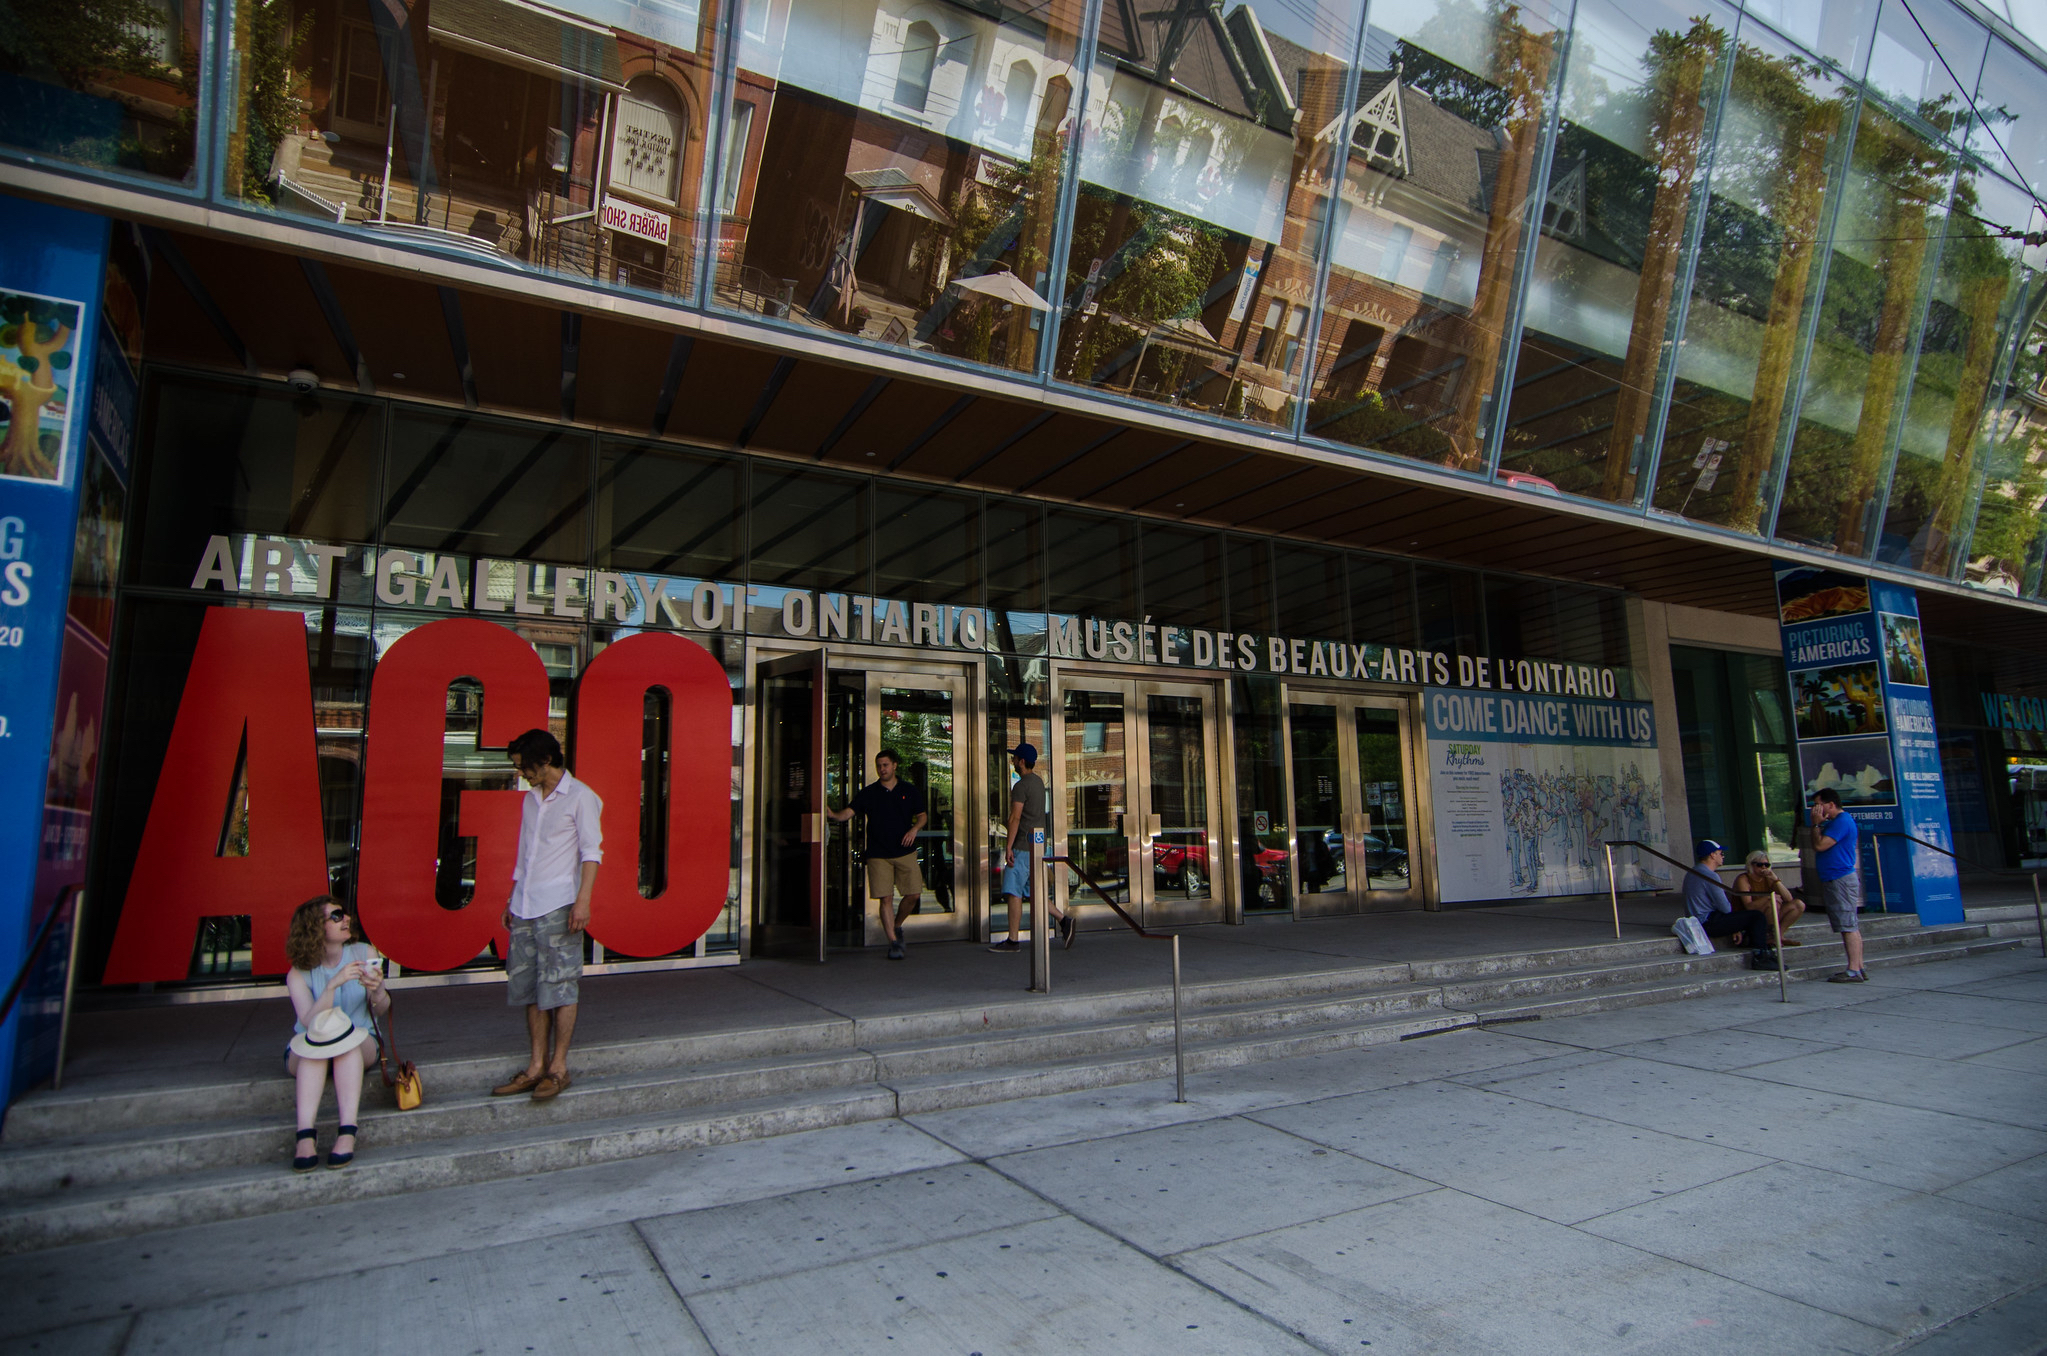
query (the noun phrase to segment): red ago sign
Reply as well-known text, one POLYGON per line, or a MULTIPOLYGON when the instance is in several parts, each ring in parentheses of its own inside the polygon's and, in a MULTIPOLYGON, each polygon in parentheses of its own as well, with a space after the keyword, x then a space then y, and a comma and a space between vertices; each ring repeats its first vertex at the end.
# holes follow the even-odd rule
MULTIPOLYGON (((329 889, 316 755, 316 728, 304 618, 298 613, 221 607, 207 611, 140 845, 105 976, 106 983, 184 980, 201 917, 251 916, 255 974, 281 974, 288 921, 298 904, 329 889), (221 828, 240 756, 244 763, 248 808, 248 856, 220 855, 221 828)), ((703 648, 679 635, 645 632, 617 641, 598 654, 578 680, 572 708, 570 764, 603 801, 605 864, 598 876, 589 931, 608 950, 631 956, 663 955, 691 945, 724 908, 728 880, 730 689, 724 670, 703 648), (652 899, 638 893, 643 703, 649 689, 667 693, 671 707, 666 887, 652 899)), ((471 904, 451 911, 435 900, 447 690, 452 681, 469 677, 484 687, 480 746, 502 748, 520 732, 548 724, 548 677, 535 650, 512 630, 478 618, 426 623, 395 642, 374 669, 367 727, 357 903, 365 928, 385 954, 410 969, 445 970, 466 963, 495 941, 502 956, 508 942, 499 916, 510 891, 522 792, 464 790, 460 797, 459 834, 477 838, 477 883, 471 904)))

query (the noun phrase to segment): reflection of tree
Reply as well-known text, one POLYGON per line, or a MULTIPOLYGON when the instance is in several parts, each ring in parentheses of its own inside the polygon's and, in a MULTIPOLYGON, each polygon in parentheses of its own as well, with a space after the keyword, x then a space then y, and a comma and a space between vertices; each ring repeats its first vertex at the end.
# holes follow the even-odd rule
POLYGON ((1661 31, 1650 38, 1647 64, 1650 74, 1643 96, 1648 100, 1650 143, 1656 147, 1655 186, 1643 252, 1632 327, 1622 369, 1600 496, 1610 501, 1632 500, 1638 471, 1638 449, 1648 433, 1655 382, 1660 367, 1699 166, 1706 139, 1706 79, 1726 43, 1726 33, 1702 18, 1683 36, 1661 31))
POLYGON ((1501 144, 1480 260, 1475 299, 1466 321, 1465 379, 1458 386, 1455 405, 1445 430, 1453 449, 1447 464, 1468 469, 1478 466, 1484 453, 1481 417, 1489 402, 1511 301, 1525 210, 1529 206, 1546 93, 1556 52, 1553 34, 1532 31, 1521 22, 1519 5, 1495 1, 1492 16, 1492 92, 1484 97, 1499 100, 1498 117, 1487 125, 1495 126, 1501 144))
POLYGON ((0 0, 0 71, 52 80, 78 91, 116 74, 158 78, 163 73, 153 50, 164 19, 152 0, 36 0, 32 3, 0 0))
POLYGON ((287 0, 255 0, 235 6, 236 46, 241 58, 238 64, 242 110, 229 136, 229 153, 224 169, 225 188, 230 194, 260 201, 268 200, 265 188, 277 150, 296 130, 305 106, 300 96, 310 21, 293 28, 287 0))
POLYGON ((1760 529, 1762 481, 1773 457, 1787 404, 1800 320, 1819 244, 1819 223, 1832 145, 1843 124, 1844 96, 1816 98, 1811 82, 1821 77, 1819 68, 1795 57, 1776 58, 1744 45, 1733 73, 1736 97, 1751 107, 1774 114, 1780 139, 1774 146, 1722 148, 1721 155, 1733 163, 1736 173, 1762 178, 1750 200, 1767 203, 1767 226, 1775 237, 1776 273, 1759 343, 1755 382, 1744 430, 1731 452, 1731 501, 1726 526, 1752 533, 1760 529))
POLYGON ((2043 504, 2047 504, 2047 427, 2036 421, 2039 413, 2019 394, 2037 392, 2047 375, 2047 329, 2037 328, 2021 348, 2005 388, 2014 398, 2003 414, 1991 417, 1992 429, 1970 441, 1987 468, 1968 549, 1970 560, 1983 562, 1987 571, 2029 576, 2023 582, 2029 592, 2039 589, 2040 547, 2047 538, 2047 521, 2042 517, 2043 504))
POLYGON ((2016 270, 1989 223, 1977 215, 1977 190, 1973 171, 1960 176, 1955 193, 1955 220, 1944 248, 1943 272, 1954 278, 1960 324, 1965 327, 1958 370, 1951 375, 1953 402, 1939 475, 1932 491, 1925 549, 1917 564, 1941 573, 1951 568, 1951 547, 1974 478, 1980 426, 1998 351, 2001 328, 1999 322, 2016 270))
MULTIPOLYGON (((1081 325, 1066 369, 1079 379, 1094 382, 1108 375, 1099 370, 1103 357, 1113 349, 1140 340, 1144 331, 1164 321, 1193 315, 1222 262, 1222 231, 1183 214, 1140 199, 1126 199, 1118 211, 1109 192, 1084 183, 1077 208, 1065 287, 1069 293, 1086 286, 1086 261, 1113 258, 1115 269, 1105 264, 1098 283, 1096 322, 1081 325), (1136 331, 1111 322, 1112 315, 1133 323, 1136 331), (1124 235, 1118 241, 1111 234, 1120 227, 1124 235)), ((1184 354, 1160 354, 1171 382, 1184 354)))

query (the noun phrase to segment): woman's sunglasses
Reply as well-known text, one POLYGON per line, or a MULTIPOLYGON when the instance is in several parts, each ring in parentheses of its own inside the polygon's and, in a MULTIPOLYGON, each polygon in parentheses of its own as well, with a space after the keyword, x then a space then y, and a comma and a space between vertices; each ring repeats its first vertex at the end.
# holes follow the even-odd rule
POLYGON ((330 911, 327 915, 327 920, 331 922, 345 921, 348 916, 344 910, 336 908, 330 911))

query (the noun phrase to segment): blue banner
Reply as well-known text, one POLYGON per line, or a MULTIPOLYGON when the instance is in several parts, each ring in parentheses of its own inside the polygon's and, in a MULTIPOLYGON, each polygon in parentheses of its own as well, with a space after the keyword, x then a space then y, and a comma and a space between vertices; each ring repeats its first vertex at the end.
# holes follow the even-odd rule
POLYGON ((1821 567, 1778 564, 1776 571, 1781 633, 1789 682, 1801 799, 1805 805, 1822 789, 1833 790, 1864 832, 1862 858, 1865 890, 1886 908, 1918 913, 1924 923, 1961 922, 1963 917, 1955 859, 1907 840, 1909 836, 1952 852, 1953 842, 1915 592, 1909 589, 1821 567))
MULTIPOLYGON (((42 859, 58 678, 66 641, 67 599, 75 542, 79 485, 86 459, 87 402, 107 252, 108 224, 104 218, 0 195, 0 406, 4 406, 5 432, 0 437, 0 983, 12 983, 49 906, 38 911, 33 890, 42 859)), ((25 1010, 19 1006, 0 1030, 0 1070, 7 1070, 7 1101, 19 1091, 14 1070, 25 1010)))

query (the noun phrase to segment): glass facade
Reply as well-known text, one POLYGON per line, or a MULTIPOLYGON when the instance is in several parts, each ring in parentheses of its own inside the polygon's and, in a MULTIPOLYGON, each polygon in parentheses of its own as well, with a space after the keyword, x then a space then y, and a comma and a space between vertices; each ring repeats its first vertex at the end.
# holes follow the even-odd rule
MULTIPOLYGON (((2047 190, 2047 108, 2037 19, 1973 0, 1605 0, 1484 6, 1449 0, 1309 0, 1266 10, 1181 0, 1153 11, 1083 0, 1024 7, 945 0, 414 0, 98 0, 42 18, 0 58, 0 153, 409 250, 435 252, 898 355, 910 371, 961 367, 1167 407, 1219 427, 1422 462, 1461 475, 2036 596, 2042 587, 2041 342, 2032 334, 2047 190)), ((503 455, 481 420, 402 494, 424 515, 457 467, 503 455)), ((608 464, 630 480, 685 470, 621 454, 608 464)))

